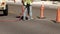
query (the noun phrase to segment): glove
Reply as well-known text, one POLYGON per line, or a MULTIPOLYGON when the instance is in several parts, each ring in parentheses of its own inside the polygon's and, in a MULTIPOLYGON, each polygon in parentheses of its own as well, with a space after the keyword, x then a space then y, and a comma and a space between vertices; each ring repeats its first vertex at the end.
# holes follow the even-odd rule
POLYGON ((27 4, 25 1, 24 5, 26 6, 27 4))

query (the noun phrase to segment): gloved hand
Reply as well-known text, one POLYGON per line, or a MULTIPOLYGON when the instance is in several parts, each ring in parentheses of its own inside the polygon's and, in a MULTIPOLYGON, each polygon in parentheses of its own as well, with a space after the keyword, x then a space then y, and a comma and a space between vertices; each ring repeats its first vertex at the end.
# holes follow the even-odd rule
POLYGON ((24 5, 26 6, 27 4, 25 1, 24 5))

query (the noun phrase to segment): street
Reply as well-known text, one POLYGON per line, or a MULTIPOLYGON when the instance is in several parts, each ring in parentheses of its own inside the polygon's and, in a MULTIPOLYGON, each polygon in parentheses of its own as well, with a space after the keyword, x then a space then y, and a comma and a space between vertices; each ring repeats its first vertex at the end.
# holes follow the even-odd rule
POLYGON ((19 16, 21 12, 21 6, 19 5, 12 5, 12 4, 8 6, 9 8, 9 15, 7 16, 1 16, 0 19, 0 34, 60 34, 60 24, 52 22, 51 20, 55 20, 56 18, 57 8, 50 8, 46 6, 44 10, 44 13, 45 19, 40 19, 40 20, 36 17, 40 17, 40 7, 33 7, 33 11, 32 9, 33 13, 33 18, 35 19, 30 20, 22 21, 24 20, 19 21, 19 18, 16 18, 16 16, 19 16), (4 22, 4 20, 5 20, 5 21, 4 22), (9 20, 9 21, 8 22, 8 20, 9 20), (11 20, 11 21, 10 22, 10 20, 11 20), (12 20, 13 20, 13 21, 12 22, 12 20), (16 20, 17 20, 17 21, 16 22, 16 20))

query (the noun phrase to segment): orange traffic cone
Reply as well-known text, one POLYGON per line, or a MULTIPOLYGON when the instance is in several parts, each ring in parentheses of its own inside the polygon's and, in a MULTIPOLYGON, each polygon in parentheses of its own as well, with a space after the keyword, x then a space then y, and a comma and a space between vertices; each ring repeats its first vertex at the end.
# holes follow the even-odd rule
POLYGON ((42 3, 40 10, 40 18, 42 19, 46 18, 44 16, 44 5, 42 3))
POLYGON ((24 12, 24 6, 22 4, 22 16, 24 12))
POLYGON ((20 15, 15 18, 19 18, 23 15, 24 11, 24 6, 22 4, 21 9, 22 7, 22 13, 20 13, 20 15))
POLYGON ((44 19, 45 18, 44 15, 44 5, 42 4, 40 8, 40 17, 36 16, 40 19, 44 19))
POLYGON ((57 21, 59 24, 60 20, 60 8, 58 8, 56 19, 56 23, 57 21))
POLYGON ((24 6, 22 5, 21 9, 22 7, 22 13, 20 13, 20 19, 19 19, 20 21, 23 16, 24 12, 24 6))
POLYGON ((55 23, 60 23, 60 8, 58 7, 57 11, 56 20, 51 20, 55 23))

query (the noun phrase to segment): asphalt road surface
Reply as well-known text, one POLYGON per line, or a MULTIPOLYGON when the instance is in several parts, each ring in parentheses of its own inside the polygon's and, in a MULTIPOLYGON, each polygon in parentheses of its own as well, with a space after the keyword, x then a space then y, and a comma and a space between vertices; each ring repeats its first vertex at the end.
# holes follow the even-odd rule
POLYGON ((45 6, 44 15, 46 18, 44 19, 40 19, 40 20, 36 17, 40 15, 40 6, 39 8, 35 7, 33 7, 33 18, 35 19, 23 21, 22 19, 22 21, 18 21, 19 18, 16 18, 16 16, 19 16, 21 12, 21 6, 17 5, 9 5, 9 15, 7 16, 1 16, 0 19, 0 34, 60 34, 60 24, 59 23, 55 23, 50 20, 55 20, 56 16, 57 9, 53 8, 55 9, 46 7, 45 6), (17 20, 17 21, 16 22, 16 20, 17 20))

